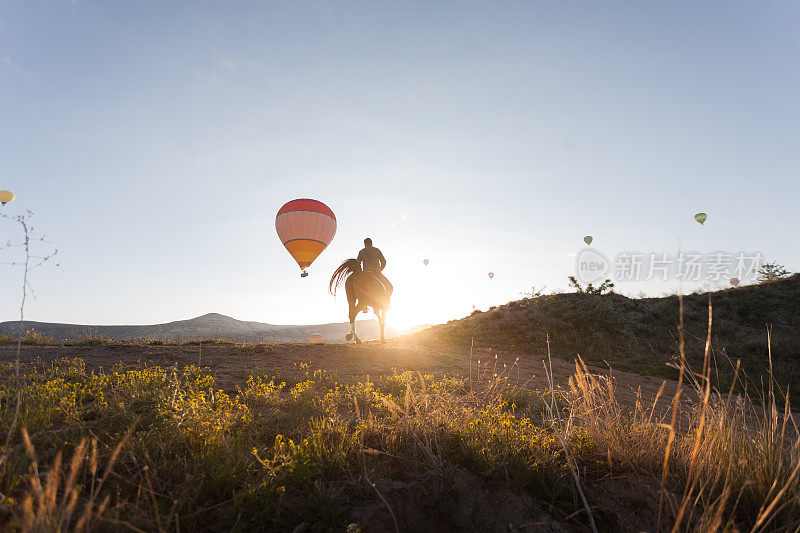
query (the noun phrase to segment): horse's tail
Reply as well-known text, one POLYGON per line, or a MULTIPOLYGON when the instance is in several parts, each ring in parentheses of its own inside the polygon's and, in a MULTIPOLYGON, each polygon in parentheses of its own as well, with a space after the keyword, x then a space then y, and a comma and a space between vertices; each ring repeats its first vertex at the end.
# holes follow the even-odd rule
POLYGON ((356 259, 347 259, 335 270, 330 281, 329 290, 334 296, 338 288, 346 279, 350 275, 355 272, 361 272, 360 262, 356 259))

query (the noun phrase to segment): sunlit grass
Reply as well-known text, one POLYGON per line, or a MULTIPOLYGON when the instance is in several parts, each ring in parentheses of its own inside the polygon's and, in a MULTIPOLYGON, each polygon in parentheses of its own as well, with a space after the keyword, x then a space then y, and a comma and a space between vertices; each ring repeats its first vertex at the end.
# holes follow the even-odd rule
MULTIPOLYGON (((665 451, 671 438, 661 517, 645 516, 639 527, 669 529, 680 515, 680 529, 742 529, 793 530, 800 526, 799 441, 791 414, 769 389, 760 408, 744 399, 713 391, 706 397, 704 375, 685 372, 687 384, 673 424, 669 412, 649 398, 627 406, 618 401, 613 379, 593 374, 579 362, 567 390, 530 390, 519 383, 515 370, 483 361, 469 377, 439 377, 406 372, 346 385, 333 374, 302 365, 292 381, 253 374, 236 390, 220 390, 209 370, 195 366, 121 368, 93 373, 79 358, 24 365, 21 377, 23 401, 17 428, 0 466, 0 521, 21 530, 138 528, 142 530, 253 529, 290 530, 305 521, 313 531, 342 530, 359 519, 352 509, 368 507, 385 516, 387 527, 409 528, 410 512, 444 524, 467 520, 475 529, 502 523, 503 516, 463 516, 463 487, 454 479, 472 479, 476 490, 522 495, 526 513, 586 526, 588 517, 580 501, 565 453, 569 453, 599 529, 619 529, 625 501, 615 510, 600 505, 602 481, 628 475, 661 481, 665 451)), ((4 366, 0 383, 0 428, 10 425, 15 392, 9 365, 4 366)))
POLYGON ((129 346, 197 346, 201 344, 206 345, 223 345, 228 344, 238 346, 269 346, 267 342, 239 342, 231 339, 219 337, 193 338, 155 338, 147 337, 128 339, 119 339, 112 337, 107 337, 93 333, 87 333, 79 337, 66 340, 60 340, 37 331, 33 328, 25 332, 19 340, 16 335, 6 334, 0 334, 0 345, 14 345, 19 341, 23 345, 85 346, 106 346, 110 345, 129 346))
POLYGON ((55 338, 42 334, 34 329, 27 330, 19 339, 16 335, 4 334, 0 334, 0 345, 4 345, 17 344, 17 342, 27 345, 40 345, 55 344, 55 338))

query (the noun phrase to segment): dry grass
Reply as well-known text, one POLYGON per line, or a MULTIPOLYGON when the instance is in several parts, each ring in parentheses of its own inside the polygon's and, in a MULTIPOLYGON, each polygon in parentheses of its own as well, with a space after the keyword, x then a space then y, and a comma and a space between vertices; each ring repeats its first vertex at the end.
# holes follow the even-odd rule
POLYGON ((448 341, 467 347, 473 338, 476 346, 503 348, 536 354, 546 354, 545 338, 549 335, 553 356, 571 361, 579 354, 587 362, 605 366, 604 361, 610 361, 615 369, 677 380, 681 355, 676 324, 682 322, 681 333, 685 347, 683 354, 689 364, 698 371, 703 367, 707 334, 707 304, 709 297, 714 301, 715 311, 710 354, 714 368, 712 374, 714 386, 726 391, 738 381, 734 378, 735 360, 740 359, 741 369, 754 376, 768 376, 766 325, 773 324, 772 346, 774 375, 784 388, 800 386, 800 375, 797 371, 797 359, 800 354, 800 315, 797 311, 797 303, 800 299, 800 273, 778 281, 700 294, 691 294, 680 300, 677 295, 660 298, 628 298, 620 294, 593 295, 570 293, 545 295, 519 300, 420 332, 416 337, 448 341), (733 364, 728 364, 727 357, 732 356, 733 364))
MULTIPOLYGON (((25 332, 25 333, 21 338, 21 343, 27 345, 44 345, 55 344, 56 342, 54 338, 43 334, 32 329, 25 332)), ((16 335, 0 334, 0 345, 8 345, 17 344, 18 340, 19 340, 16 335)))
MULTIPOLYGON (((46 335, 34 329, 30 329, 25 332, 21 339, 23 345, 85 346, 108 346, 112 345, 125 346, 187 346, 232 344, 237 346, 252 345, 254 344, 239 342, 226 338, 218 337, 185 339, 167 338, 138 338, 122 340, 111 337, 107 337, 93 333, 87 333, 77 338, 70 340, 58 340, 54 337, 46 335)), ((17 335, 5 334, 0 334, 0 345, 12 345, 18 343, 17 335)), ((264 345, 269 343, 254 343, 258 345, 264 345)))
MULTIPOLYGON (((300 367, 301 379, 291 386, 268 376, 254 376, 238 391, 220 391, 208 371, 196 367, 174 368, 152 367, 89 373, 79 359, 28 365, 22 370, 23 399, 18 432, 0 462, 0 518, 13 530, 85 530, 126 528, 150 531, 258 529, 289 530, 302 523, 310 531, 357 530, 492 529, 561 522, 609 531, 622 529, 715 531, 720 530, 793 531, 800 527, 800 439, 786 396, 769 380, 756 401, 712 387, 712 364, 707 346, 702 368, 692 372, 684 355, 676 366, 683 385, 666 411, 658 398, 640 398, 632 407, 618 401, 613 376, 592 374, 579 358, 567 389, 530 390, 515 366, 503 368, 496 360, 476 361, 468 378, 440 378, 408 372, 346 386, 330 373, 300 367), (604 496, 602 482, 623 476, 652 482, 656 487, 653 509, 631 523, 625 495, 604 496)), ((15 392, 8 367, 0 380, 0 424, 8 425, 15 392)), ((737 381, 747 379, 735 368, 737 381)))

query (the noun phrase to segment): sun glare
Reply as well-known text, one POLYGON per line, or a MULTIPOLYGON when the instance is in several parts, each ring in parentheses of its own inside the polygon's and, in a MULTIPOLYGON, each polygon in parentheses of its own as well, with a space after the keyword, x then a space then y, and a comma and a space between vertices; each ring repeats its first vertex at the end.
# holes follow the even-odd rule
POLYGON ((455 269, 447 269, 431 262, 426 266, 421 260, 418 264, 394 264, 392 272, 388 273, 395 286, 390 309, 387 315, 387 323, 390 327, 403 332, 418 326, 438 324, 466 316, 475 308, 486 308, 492 300, 493 291, 499 286, 492 284, 489 278, 483 279, 473 273, 461 272, 455 269), (465 291, 464 286, 472 286, 471 291, 465 291), (474 277, 479 277, 477 283, 474 277), (480 287, 481 282, 486 286, 480 287))
POLYGON ((436 302, 439 305, 422 306, 414 305, 414 300, 410 301, 404 298, 400 298, 392 302, 392 306, 387 315, 387 324, 392 328, 401 332, 406 332, 418 326, 431 325, 445 322, 454 318, 459 318, 467 314, 462 310, 450 307, 444 301, 436 302))

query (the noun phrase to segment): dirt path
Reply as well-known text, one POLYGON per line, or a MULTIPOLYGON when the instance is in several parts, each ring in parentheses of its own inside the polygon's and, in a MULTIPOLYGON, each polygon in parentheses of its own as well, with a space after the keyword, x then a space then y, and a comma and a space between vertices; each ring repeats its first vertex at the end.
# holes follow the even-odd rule
MULTIPOLYGON (((250 374, 264 374, 284 378, 301 377, 300 363, 307 363, 310 369, 321 369, 334 373, 343 381, 350 382, 391 374, 393 369, 400 371, 417 371, 436 375, 477 376, 480 361, 481 372, 502 372, 505 363, 510 380, 534 388, 545 388, 547 384, 541 356, 526 353, 474 350, 470 365, 470 349, 438 344, 416 344, 396 338, 385 343, 369 342, 358 346, 350 344, 203 345, 202 350, 196 345, 148 346, 119 345, 99 346, 22 346, 22 361, 38 358, 46 362, 62 357, 82 357, 89 368, 107 370, 118 363, 126 367, 142 364, 155 365, 177 365, 199 364, 209 367, 222 387, 231 390, 244 383, 250 374)), ((654 397, 663 380, 626 372, 613 372, 619 399, 632 404, 640 387, 645 401, 654 397)), ((564 388, 568 388, 568 379, 575 371, 574 363, 554 358, 552 365, 555 383, 564 388)), ((14 361, 14 346, 0 346, 0 362, 14 361)), ((675 382, 668 382, 662 397, 668 401, 675 392, 675 382)), ((589 368, 599 374, 608 375, 608 369, 589 368)))

